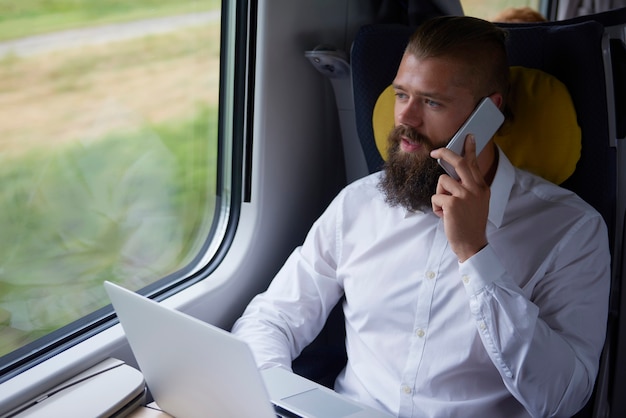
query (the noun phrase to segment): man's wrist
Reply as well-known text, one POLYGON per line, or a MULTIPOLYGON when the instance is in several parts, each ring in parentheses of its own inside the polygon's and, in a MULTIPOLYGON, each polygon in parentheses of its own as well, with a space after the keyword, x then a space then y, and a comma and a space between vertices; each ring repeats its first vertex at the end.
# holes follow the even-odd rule
POLYGON ((459 263, 462 263, 481 251, 488 245, 488 241, 484 241, 483 243, 471 246, 469 246, 465 249, 459 250, 461 251, 456 252, 458 259, 459 263))

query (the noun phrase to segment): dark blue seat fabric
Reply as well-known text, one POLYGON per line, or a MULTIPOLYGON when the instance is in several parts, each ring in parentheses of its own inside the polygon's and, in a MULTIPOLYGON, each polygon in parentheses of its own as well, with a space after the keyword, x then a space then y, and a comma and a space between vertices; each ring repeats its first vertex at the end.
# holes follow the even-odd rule
POLYGON ((362 27, 357 34, 351 50, 351 60, 353 91, 355 106, 355 116, 359 138, 363 148, 366 161, 370 173, 378 171, 382 168, 383 160, 376 146, 372 125, 372 115, 375 104, 382 91, 391 84, 395 76, 409 37, 414 30, 409 26, 392 24, 376 24, 362 27))
POLYGON ((604 66, 602 54, 602 38, 605 30, 602 25, 593 21, 569 25, 548 25, 529 27, 509 27, 509 65, 519 65, 540 69, 555 76, 567 86, 573 101, 577 114, 582 136, 582 146, 581 157, 573 174, 562 186, 573 190, 600 212, 609 226, 612 244, 614 237, 616 190, 616 158, 615 149, 610 146, 610 142, 604 66))

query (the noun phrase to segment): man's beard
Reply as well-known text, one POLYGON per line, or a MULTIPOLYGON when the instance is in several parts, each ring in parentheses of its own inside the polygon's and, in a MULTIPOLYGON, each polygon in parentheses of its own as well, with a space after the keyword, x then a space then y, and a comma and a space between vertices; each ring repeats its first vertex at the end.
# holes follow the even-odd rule
POLYGON ((431 208, 431 199, 435 192, 440 175, 446 173, 435 160, 429 156, 430 151, 434 148, 428 139, 411 128, 406 126, 396 126, 389 136, 388 158, 383 167, 384 173, 378 185, 379 189, 385 194, 386 202, 392 206, 402 206, 409 210, 416 211, 431 208), (399 149, 402 136, 408 137, 415 142, 419 143, 425 148, 425 152, 406 152, 399 149))

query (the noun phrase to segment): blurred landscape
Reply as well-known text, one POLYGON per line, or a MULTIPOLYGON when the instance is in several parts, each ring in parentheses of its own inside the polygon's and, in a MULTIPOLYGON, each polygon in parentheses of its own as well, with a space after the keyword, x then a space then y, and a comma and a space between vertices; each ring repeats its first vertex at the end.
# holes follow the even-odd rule
MULTIPOLYGON (((80 43, 32 54, 7 51, 0 58, 0 210, 0 224, 5 238, 0 244, 0 356, 72 322, 109 303, 102 289, 102 280, 114 280, 136 290, 185 266, 195 255, 208 235, 215 199, 219 73, 220 22, 217 18, 197 25, 184 25, 165 30, 150 30, 132 37, 97 43, 80 43)), ((19 0, 0 0, 0 39, 9 42, 30 36, 116 24, 219 10, 220 1, 135 0, 19 0)))

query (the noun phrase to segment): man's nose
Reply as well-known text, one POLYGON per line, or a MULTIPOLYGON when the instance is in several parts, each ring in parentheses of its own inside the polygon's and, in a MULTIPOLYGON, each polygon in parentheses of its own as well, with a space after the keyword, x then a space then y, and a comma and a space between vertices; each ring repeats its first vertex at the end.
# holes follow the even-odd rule
POLYGON ((413 100, 408 101, 410 102, 405 103, 403 107, 397 112, 396 125, 404 125, 409 126, 415 128, 419 127, 423 123, 422 110, 419 104, 413 100))

